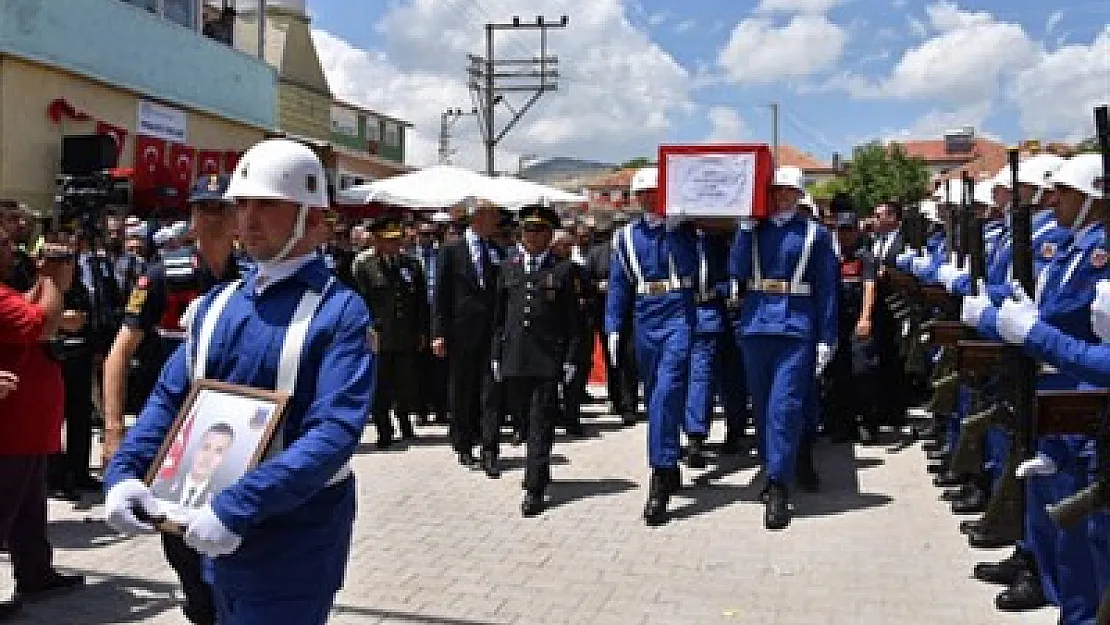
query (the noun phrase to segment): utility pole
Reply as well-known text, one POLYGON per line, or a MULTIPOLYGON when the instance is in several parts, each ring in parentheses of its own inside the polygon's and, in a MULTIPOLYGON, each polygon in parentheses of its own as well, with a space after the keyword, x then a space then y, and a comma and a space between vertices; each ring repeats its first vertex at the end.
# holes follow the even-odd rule
POLYGON ((776 168, 779 163, 779 104, 777 101, 769 104, 772 115, 772 142, 773 158, 776 168))
POLYGON ((454 153, 450 146, 451 129, 456 121, 465 116, 478 114, 477 108, 473 108, 468 112, 464 111, 460 108, 450 108, 441 113, 441 123, 439 139, 438 164, 443 165, 450 164, 451 157, 454 153))
POLYGON ((554 28, 565 28, 569 20, 564 14, 557 23, 548 21, 538 15, 534 23, 524 23, 515 15, 510 23, 485 23, 486 51, 485 56, 468 55, 469 88, 480 103, 479 110, 480 122, 486 154, 486 174, 495 175, 495 147, 545 91, 557 91, 558 57, 547 54, 547 30, 554 28), (538 57, 529 58, 497 59, 495 55, 495 31, 522 28, 540 30, 540 53, 538 57), (511 110, 512 118, 498 131, 496 122, 496 105, 504 103, 511 110), (518 110, 514 109, 505 96, 515 92, 530 92, 531 96, 518 110))

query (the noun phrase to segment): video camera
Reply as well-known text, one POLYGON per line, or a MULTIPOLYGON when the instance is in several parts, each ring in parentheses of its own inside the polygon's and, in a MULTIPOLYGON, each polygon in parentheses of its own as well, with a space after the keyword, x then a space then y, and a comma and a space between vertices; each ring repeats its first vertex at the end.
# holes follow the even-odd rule
POLYGON ((57 191, 55 197, 56 213, 61 223, 77 222, 85 232, 94 232, 100 217, 108 205, 127 204, 127 193, 126 182, 118 183, 109 173, 97 173, 90 175, 61 175, 56 178, 57 191))

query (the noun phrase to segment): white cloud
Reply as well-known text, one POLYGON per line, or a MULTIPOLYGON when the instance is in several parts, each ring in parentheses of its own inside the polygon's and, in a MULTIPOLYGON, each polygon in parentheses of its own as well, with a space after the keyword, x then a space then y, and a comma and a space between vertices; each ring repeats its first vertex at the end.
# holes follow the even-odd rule
POLYGON ((657 26, 661 25, 670 19, 670 13, 666 11, 650 14, 647 20, 648 24, 652 26, 657 26))
MULTIPOLYGON (((557 9, 545 8, 549 16, 572 15, 571 27, 549 33, 549 52, 560 56, 559 91, 544 94, 498 147, 498 166, 503 169, 515 169, 514 154, 533 153, 545 156, 572 154, 605 160, 653 151, 680 119, 696 112, 689 93, 693 80, 688 71, 630 22, 622 0, 562 0, 557 9)), ((412 122, 408 160, 414 164, 434 163, 441 111, 449 107, 471 108, 471 97, 466 85, 466 53, 481 54, 484 50, 484 34, 480 24, 504 15, 538 13, 521 8, 516 0, 477 0, 461 3, 416 0, 395 4, 375 27, 385 40, 382 51, 361 51, 324 31, 313 31, 317 48, 332 89, 341 97, 412 122)), ((456 161, 474 167, 482 162, 481 141, 474 118, 464 118, 454 126, 453 147, 459 151, 456 161)), ((503 58, 538 55, 539 37, 535 31, 498 33, 497 52, 503 58)), ((500 108, 498 128, 508 120, 507 109, 500 108)), ((517 109, 527 94, 508 97, 517 109)))
POLYGON ((1110 102, 1110 26, 1105 26, 1089 45, 1073 44, 1043 55, 1038 62, 1020 71, 1016 76, 1010 94, 1019 108, 1019 122, 1022 129, 1032 137, 1062 136, 1072 140, 1094 135, 1092 108, 1110 102))
POLYGON ((853 95, 863 98, 900 98, 904 99, 937 98, 965 105, 990 99, 997 91, 1001 79, 1036 61, 1040 49, 1028 37, 1020 25, 997 21, 988 13, 960 11, 953 3, 942 1, 927 7, 926 12, 936 35, 907 50, 896 64, 890 76, 877 82, 853 80, 847 82, 853 95))
POLYGON ((884 140, 927 139, 936 139, 949 130, 966 126, 973 126, 979 135, 983 134, 982 130, 993 108, 990 100, 952 108, 940 108, 931 110, 923 115, 906 127, 898 129, 884 129, 880 134, 884 140))
POLYGON ((845 3, 848 0, 762 0, 755 11, 762 13, 777 12, 823 13, 834 7, 845 3))
POLYGON ((696 20, 692 19, 689 19, 681 21, 674 26, 674 32, 681 34, 687 32, 695 28, 697 24, 696 20))
POLYGON ((1047 20, 1045 28, 1046 33, 1052 33, 1062 20, 1064 16, 1064 10, 1057 10, 1051 14, 1047 20))
POLYGON ((785 26, 777 27, 769 18, 757 17, 746 19, 735 26, 725 47, 718 52, 718 64, 734 82, 770 82, 786 78, 809 76, 834 67, 842 55, 848 36, 845 29, 821 15, 802 14, 794 16, 785 26))
POLYGON ((922 21, 912 16, 907 16, 907 24, 911 34, 917 38, 925 38, 929 33, 927 25, 922 21))
POLYGON ((734 108, 722 106, 713 106, 708 110, 707 114, 711 127, 710 131, 705 138, 704 142, 733 142, 742 141, 747 138, 749 130, 745 121, 734 108))

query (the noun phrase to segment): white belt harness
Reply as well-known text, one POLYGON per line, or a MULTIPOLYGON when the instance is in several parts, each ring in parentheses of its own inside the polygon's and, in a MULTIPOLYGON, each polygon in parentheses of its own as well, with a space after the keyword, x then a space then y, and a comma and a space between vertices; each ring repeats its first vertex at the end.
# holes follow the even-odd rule
POLYGON ((693 284, 691 278, 679 278, 672 253, 668 249, 668 259, 669 275, 667 280, 650 282, 644 280, 642 269, 637 257, 632 240, 632 223, 621 229, 620 234, 622 252, 626 260, 627 265, 636 283, 636 294, 641 295, 656 295, 671 291, 692 288, 693 284))
MULTIPOLYGON (((749 282, 749 288, 756 291, 771 292, 793 295, 806 296, 810 295, 812 290, 808 283, 803 282, 817 234, 817 224, 812 221, 807 221, 807 229, 802 251, 792 277, 790 281, 763 279, 758 243, 758 234, 753 233, 752 242, 752 252, 753 258, 752 273, 753 277, 749 282)), ((735 284, 734 289, 739 286, 735 284)))
MULTIPOLYGON (((309 328, 323 298, 335 280, 331 277, 319 293, 309 290, 305 292, 295 308, 282 344, 274 390, 285 392, 292 396, 296 385, 301 357, 309 328)), ((242 280, 236 280, 224 287, 212 298, 212 302, 201 323, 197 340, 195 358, 192 352, 193 342, 190 337, 186 344, 187 356, 193 381, 205 378, 206 361, 217 322, 232 295, 241 286, 242 280)), ((353 473, 349 463, 345 463, 328 481, 325 487, 331 487, 343 481, 353 473)), ((272 456, 285 447, 282 429, 278 427, 267 456, 272 456)), ((196 326, 194 322, 189 326, 190 334, 196 326)))

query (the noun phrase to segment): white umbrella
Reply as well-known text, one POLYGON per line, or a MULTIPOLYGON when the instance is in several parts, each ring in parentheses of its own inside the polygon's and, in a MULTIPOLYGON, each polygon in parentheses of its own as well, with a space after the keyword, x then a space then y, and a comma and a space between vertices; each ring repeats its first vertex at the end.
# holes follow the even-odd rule
POLYGON ((485 199, 495 204, 511 209, 515 209, 528 204, 574 204, 587 202, 587 198, 583 195, 571 193, 530 181, 511 177, 500 177, 491 179, 491 190, 485 199))
POLYGON ((352 187, 340 192, 337 197, 337 203, 358 205, 376 202, 416 209, 435 209, 456 205, 470 198, 480 198, 490 182, 489 178, 467 169, 445 165, 426 168, 421 170, 352 187))

